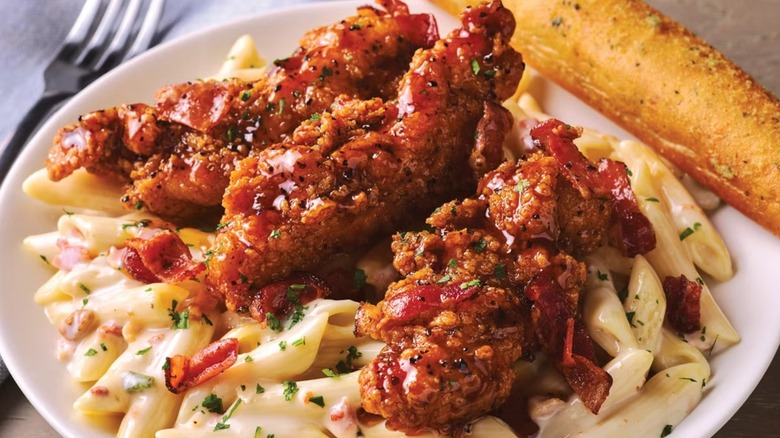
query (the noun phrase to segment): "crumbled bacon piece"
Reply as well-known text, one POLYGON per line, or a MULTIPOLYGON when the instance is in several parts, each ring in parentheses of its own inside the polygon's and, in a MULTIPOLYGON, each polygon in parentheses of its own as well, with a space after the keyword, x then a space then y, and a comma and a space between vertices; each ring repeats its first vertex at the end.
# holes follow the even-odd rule
POLYGON ((269 312, 279 319, 291 314, 296 305, 303 305, 316 299, 330 295, 331 291, 330 286, 318 277, 310 273, 298 272, 283 280, 262 287, 255 295, 250 306, 250 313, 254 319, 260 322, 266 321, 266 316, 269 312))
POLYGON ((163 230, 146 239, 132 238, 127 240, 122 260, 129 274, 140 281, 147 283, 161 282, 176 283, 194 278, 206 268, 204 264, 193 261, 189 249, 177 234, 168 230, 163 230))
POLYGON ((166 358, 165 380, 166 386, 170 392, 177 394, 181 393, 214 377, 230 367, 237 361, 239 342, 237 338, 223 338, 208 345, 191 357, 176 355, 166 358))
POLYGON ((612 383, 612 377, 598 366, 590 339, 582 322, 576 318, 577 311, 571 307, 562 288, 549 270, 545 269, 540 272, 530 281, 525 290, 526 296, 533 301, 532 316, 535 326, 535 333, 540 344, 586 407, 596 415, 607 396, 612 383))
POLYGON ((52 265, 58 269, 65 271, 69 271, 73 269, 73 267, 80 263, 85 263, 89 261, 93 258, 85 246, 69 244, 67 239, 61 238, 57 240, 57 245, 61 252, 52 259, 52 265))
POLYGON ((438 313, 443 308, 467 300, 476 294, 480 288, 476 286, 462 287, 456 283, 444 286, 430 285, 423 285, 403 292, 393 296, 385 301, 385 312, 391 319, 394 324, 404 324, 432 310, 438 313))
POLYGON ((667 298, 666 315, 667 319, 672 327, 677 330, 684 333, 691 333, 701 328, 700 315, 700 302, 702 290, 702 285, 695 281, 690 281, 683 274, 679 277, 667 276, 663 282, 663 289, 667 298))
POLYGON ((613 217, 618 237, 618 244, 624 255, 631 257, 640 254, 644 254, 655 248, 656 238, 652 225, 639 209, 635 196, 631 188, 625 166, 621 163, 607 159, 600 160, 597 167, 581 154, 573 141, 581 134, 581 129, 573 127, 555 119, 549 119, 533 128, 531 134, 539 148, 548 152, 557 160, 561 167, 562 173, 581 194, 586 199, 593 197, 610 197, 613 217))

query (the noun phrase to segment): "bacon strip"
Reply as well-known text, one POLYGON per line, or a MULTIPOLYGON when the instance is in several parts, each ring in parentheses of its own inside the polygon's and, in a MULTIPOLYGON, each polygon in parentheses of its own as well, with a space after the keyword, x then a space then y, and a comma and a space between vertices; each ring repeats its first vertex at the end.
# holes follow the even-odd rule
POLYGON ((298 272, 283 280, 262 287, 256 294, 250 306, 250 313, 254 319, 260 322, 264 322, 269 312, 279 319, 291 314, 296 305, 304 305, 318 298, 322 298, 331 294, 331 287, 324 281, 311 273, 298 272))
POLYGON ((684 333, 690 333, 701 329, 700 314, 700 302, 702 290, 702 285, 697 282, 688 280, 683 274, 679 277, 667 276, 663 282, 663 289, 667 297, 666 315, 667 319, 672 327, 677 330, 684 333))
POLYGON ((165 380, 167 389, 172 393, 179 394, 214 377, 230 367, 237 361, 239 342, 237 338, 224 338, 209 344, 190 358, 183 355, 177 355, 166 358, 165 380))
POLYGON ((624 255, 631 257, 651 251, 656 246, 656 237, 651 223, 641 212, 631 187, 625 167, 622 163, 607 159, 601 159, 596 167, 581 154, 573 141, 581 134, 581 129, 573 127, 555 119, 550 119, 532 128, 531 133, 537 147, 550 153, 560 164, 562 173, 585 198, 596 196, 600 197, 609 196, 611 201, 612 213, 619 239, 618 244, 624 255))
POLYGON ((545 269, 540 272, 530 281, 525 290, 526 296, 533 301, 532 312, 536 337, 544 350, 586 407, 596 415, 607 396, 612 383, 612 377, 597 364, 592 344, 583 324, 577 317, 577 313, 568 303, 565 292, 549 270, 545 269))
POLYGON ((131 276, 140 281, 147 283, 161 282, 176 283, 194 278, 206 268, 204 264, 193 261, 189 249, 177 234, 168 230, 163 230, 146 239, 132 238, 127 240, 122 259, 124 265, 131 276))
POLYGON ((476 294, 480 288, 476 286, 462 287, 457 284, 450 284, 445 286, 429 285, 423 285, 403 292, 393 296, 385 301, 385 313, 394 324, 405 324, 431 310, 437 311, 445 307, 467 300, 476 294))

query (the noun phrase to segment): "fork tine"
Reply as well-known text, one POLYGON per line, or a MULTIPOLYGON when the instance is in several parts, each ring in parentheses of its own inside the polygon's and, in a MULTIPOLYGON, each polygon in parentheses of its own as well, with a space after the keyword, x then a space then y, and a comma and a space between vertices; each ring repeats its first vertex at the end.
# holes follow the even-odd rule
POLYGON ((110 44, 95 63, 94 68, 98 70, 102 68, 107 60, 117 56, 127 44, 128 40, 137 18, 140 10, 142 0, 131 0, 126 8, 122 19, 114 35, 110 44))
POLYGON ((121 10, 122 4, 122 0, 111 0, 107 7, 94 34, 92 36, 86 46, 75 61, 76 64, 82 64, 88 57, 92 55, 104 45, 114 26, 117 16, 121 10))
POLYGON ((101 0, 87 0, 77 18, 73 26, 65 38, 64 43, 69 44, 81 45, 85 42, 88 33, 94 21, 100 7, 101 0))
POLYGON ((165 0, 151 0, 145 16, 144 20, 132 46, 122 58, 121 62, 131 58, 147 49, 150 45, 154 36, 165 5, 165 0))

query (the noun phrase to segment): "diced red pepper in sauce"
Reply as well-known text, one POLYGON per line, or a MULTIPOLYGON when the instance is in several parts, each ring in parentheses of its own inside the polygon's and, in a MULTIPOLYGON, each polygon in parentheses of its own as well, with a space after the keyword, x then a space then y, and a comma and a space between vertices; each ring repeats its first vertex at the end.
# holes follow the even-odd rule
POLYGON ((208 345, 191 357, 177 355, 167 358, 167 367, 165 371, 165 378, 166 386, 170 392, 179 394, 216 376, 234 364, 237 359, 239 343, 237 338, 223 338, 208 345))
POLYGON ((683 274, 679 277, 667 276, 663 282, 663 289, 667 298, 666 315, 668 321, 673 328, 683 333, 690 333, 701 329, 700 314, 700 304, 702 289, 702 285, 695 281, 690 281, 683 274))

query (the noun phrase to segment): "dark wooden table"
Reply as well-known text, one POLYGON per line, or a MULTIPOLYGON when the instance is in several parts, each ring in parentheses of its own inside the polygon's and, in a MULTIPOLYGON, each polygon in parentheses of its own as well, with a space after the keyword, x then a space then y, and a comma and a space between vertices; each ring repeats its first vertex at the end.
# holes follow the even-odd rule
MULTIPOLYGON (((645 0, 649 3, 685 25, 723 52, 776 95, 780 95, 780 21, 780 0, 751 0, 735 2, 731 0, 645 0)), ((719 438, 748 438, 780 437, 780 360, 776 357, 762 381, 743 407, 715 436, 719 438)), ((0 387, 0 437, 12 437, 49 438, 59 436, 31 406, 12 379, 8 379, 0 387)))

